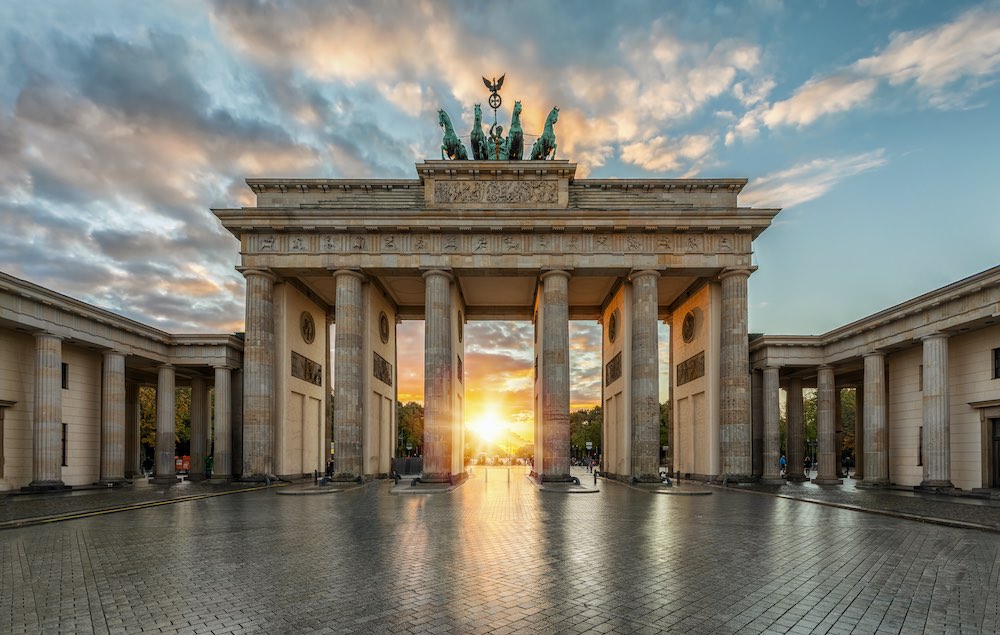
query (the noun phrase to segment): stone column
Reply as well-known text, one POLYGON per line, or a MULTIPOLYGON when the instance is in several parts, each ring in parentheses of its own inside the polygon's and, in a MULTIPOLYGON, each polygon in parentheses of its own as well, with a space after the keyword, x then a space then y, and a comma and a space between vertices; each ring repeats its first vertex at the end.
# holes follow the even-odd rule
MULTIPOLYGON (((659 483, 659 390, 658 339, 658 271, 644 270, 632 274, 631 370, 631 417, 632 421, 631 476, 643 482, 659 483)), ((565 291, 565 317, 558 318, 566 330, 565 402, 567 418, 566 444, 569 448, 570 440, 568 423, 569 405, 568 285, 565 291)), ((550 272, 543 275, 543 282, 551 278, 550 272)), ((564 278, 567 286, 569 278, 567 274, 564 278)), ((550 323, 546 314, 546 326, 550 323)))
POLYGON ((217 366, 214 368, 215 374, 215 392, 214 415, 215 421, 212 481, 227 482, 232 479, 231 424, 231 370, 225 366, 217 366))
POLYGON ((244 349, 244 405, 242 478, 252 480, 261 480, 273 474, 273 452, 275 385, 274 317, 273 288, 275 277, 267 271, 248 269, 243 272, 246 279, 246 329, 244 349))
POLYGON ((768 366, 763 369, 763 411, 764 427, 763 484, 785 484, 779 472, 780 446, 779 378, 779 371, 777 367, 768 366))
POLYGON ((101 408, 102 414, 100 466, 100 484, 119 484, 125 481, 125 450, 126 414, 125 355, 115 351, 105 351, 103 355, 101 408))
POLYGON ((837 477, 839 466, 836 455, 835 402, 836 394, 834 370, 831 366, 823 365, 818 368, 817 381, 817 412, 818 460, 820 465, 818 476, 812 482, 823 485, 832 484, 841 484, 842 480, 837 477))
POLYGON ((889 484, 888 463, 888 436, 885 381, 885 354, 881 352, 870 352, 863 355, 864 371, 863 402, 864 406, 864 440, 866 485, 884 486, 889 484))
POLYGON ((33 479, 26 489, 35 490, 61 489, 66 487, 62 479, 63 434, 62 411, 62 355, 62 338, 46 333, 36 333, 35 338, 36 352, 34 402, 32 435, 33 451, 33 479))
POLYGON ((948 336, 942 333, 936 333, 923 338, 923 423, 924 461, 924 479, 919 487, 937 489, 954 487, 950 479, 950 418, 948 336))
POLYGON ((364 379, 364 331, 362 285, 364 278, 359 272, 348 270, 337 270, 334 275, 336 285, 335 314, 336 324, 334 358, 334 378, 335 388, 333 430, 335 468, 336 478, 343 480, 352 480, 363 475, 364 379))
POLYGON ((794 482, 801 482, 807 479, 804 470, 805 451, 804 442, 803 392, 802 379, 793 377, 788 382, 786 391, 787 397, 787 427, 786 432, 788 447, 788 471, 787 480, 794 482))
POLYGON ((140 475, 142 462, 139 395, 139 384, 132 382, 126 382, 125 391, 125 456, 124 465, 126 478, 134 478, 140 475))
POLYGON ((864 426, 865 422, 864 415, 864 388, 855 386, 855 469, 854 478, 858 481, 864 480, 864 426))
POLYGON ((570 433, 569 418, 570 396, 569 377, 568 292, 569 272, 561 270, 545 271, 540 277, 542 284, 543 329, 541 334, 542 364, 541 390, 542 402, 543 463, 539 475, 543 481, 568 481, 572 478, 570 474, 570 433))
POLYGON ((443 482, 451 480, 452 456, 452 381, 454 358, 452 347, 452 334, 451 317, 452 313, 451 274, 440 270, 430 270, 423 274, 425 281, 425 308, 424 397, 425 401, 424 438, 424 452, 422 480, 430 482, 443 482))
POLYGON ((208 407, 208 393, 205 379, 201 377, 194 377, 191 381, 190 434, 190 459, 189 480, 195 482, 203 481, 206 477, 205 468, 205 459, 207 454, 209 418, 208 407))
POLYGON ((747 282, 751 272, 745 269, 725 270, 720 276, 722 291, 722 314, 720 387, 721 395, 720 422, 720 478, 729 477, 738 480, 750 480, 752 476, 752 433, 750 419, 747 282))
POLYGON ((158 373, 156 419, 157 426, 156 437, 155 466, 155 476, 150 482, 161 484, 171 484, 177 482, 175 462, 176 440, 176 412, 175 373, 173 365, 166 364, 159 366, 158 373))

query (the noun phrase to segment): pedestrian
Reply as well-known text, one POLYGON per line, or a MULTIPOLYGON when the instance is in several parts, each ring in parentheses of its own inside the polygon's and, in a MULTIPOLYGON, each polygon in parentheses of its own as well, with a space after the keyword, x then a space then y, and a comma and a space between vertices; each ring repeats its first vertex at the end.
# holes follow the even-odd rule
POLYGON ((779 474, 783 477, 787 474, 787 460, 784 454, 782 453, 779 460, 779 474))
POLYGON ((806 475, 809 475, 810 472, 812 467, 812 461, 811 457, 807 456, 805 459, 804 464, 806 475))
POLYGON ((144 476, 151 476, 152 474, 153 462, 150 457, 147 456, 143 462, 142 467, 144 476))

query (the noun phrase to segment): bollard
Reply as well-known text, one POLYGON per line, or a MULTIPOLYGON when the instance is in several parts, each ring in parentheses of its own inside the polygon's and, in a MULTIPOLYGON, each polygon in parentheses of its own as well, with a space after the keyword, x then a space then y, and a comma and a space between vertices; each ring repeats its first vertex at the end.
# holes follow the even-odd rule
POLYGON ((593 472, 593 478, 594 486, 598 485, 597 484, 597 471, 596 468, 593 472))
POLYGON ((675 482, 679 487, 681 483, 681 478, 679 468, 676 472, 675 477, 675 482))
POLYGON ((318 470, 314 470, 314 485, 318 484, 318 470))
POLYGON ((509 466, 508 465, 507 476, 508 476, 507 481, 508 485, 510 484, 511 470, 509 466))

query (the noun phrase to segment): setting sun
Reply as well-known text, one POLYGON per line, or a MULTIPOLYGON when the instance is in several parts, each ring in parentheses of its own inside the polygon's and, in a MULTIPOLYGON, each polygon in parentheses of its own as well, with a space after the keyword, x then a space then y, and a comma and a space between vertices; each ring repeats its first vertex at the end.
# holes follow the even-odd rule
POLYGON ((503 425, 498 416, 493 413, 488 413, 481 416, 471 423, 469 427, 475 434, 488 444, 491 443, 501 434, 503 425))

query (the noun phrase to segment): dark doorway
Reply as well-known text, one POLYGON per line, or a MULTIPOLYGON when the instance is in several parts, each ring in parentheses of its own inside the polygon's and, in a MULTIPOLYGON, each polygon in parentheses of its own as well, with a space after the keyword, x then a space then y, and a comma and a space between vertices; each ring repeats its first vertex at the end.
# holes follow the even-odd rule
POLYGON ((1000 487, 1000 418, 994 418, 989 421, 992 429, 992 487, 996 488, 1000 487))

